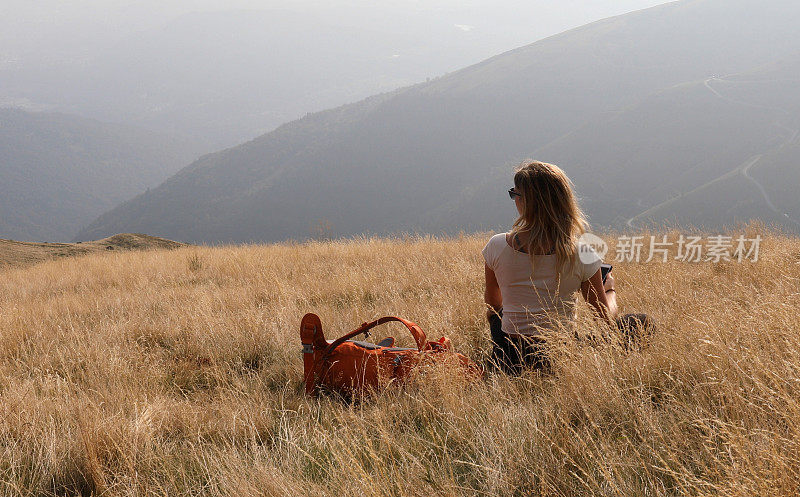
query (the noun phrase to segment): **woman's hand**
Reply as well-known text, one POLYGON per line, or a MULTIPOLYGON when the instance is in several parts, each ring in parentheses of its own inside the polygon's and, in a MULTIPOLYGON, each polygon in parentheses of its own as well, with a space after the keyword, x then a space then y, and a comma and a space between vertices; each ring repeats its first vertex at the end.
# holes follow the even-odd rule
POLYGON ((607 277, 605 284, 603 283, 601 270, 599 268, 596 273, 588 280, 582 283, 581 288, 581 292, 584 298, 594 309, 598 316, 613 326, 617 313, 616 292, 611 292, 614 288, 614 281, 610 274, 607 277))
POLYGON ((607 292, 613 290, 615 291, 614 280, 614 279, 613 275, 609 272, 606 277, 606 279, 603 285, 603 287, 606 293, 607 292))

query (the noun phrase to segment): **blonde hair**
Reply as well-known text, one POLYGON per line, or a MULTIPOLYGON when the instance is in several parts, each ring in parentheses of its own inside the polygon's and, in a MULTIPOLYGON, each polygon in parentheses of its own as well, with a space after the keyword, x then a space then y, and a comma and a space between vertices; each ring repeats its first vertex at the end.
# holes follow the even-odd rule
POLYGON ((573 191, 573 185, 562 169, 554 165, 537 161, 527 161, 517 168, 514 177, 515 191, 520 194, 523 206, 522 213, 514 223, 510 232, 513 241, 519 233, 528 233, 527 252, 530 256, 532 271, 537 251, 556 254, 558 273, 572 267, 579 237, 588 230, 588 224, 573 191))

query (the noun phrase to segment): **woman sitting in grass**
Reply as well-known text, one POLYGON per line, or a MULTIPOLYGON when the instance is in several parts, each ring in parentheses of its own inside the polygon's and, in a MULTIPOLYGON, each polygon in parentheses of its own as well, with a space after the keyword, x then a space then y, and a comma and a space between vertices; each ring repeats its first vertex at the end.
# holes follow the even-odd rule
POLYGON ((550 369, 545 347, 547 333, 571 324, 575 317, 578 289, 600 319, 628 333, 638 333, 652 326, 647 316, 629 314, 617 319, 618 310, 613 276, 609 273, 604 284, 600 268, 602 260, 591 247, 579 242, 580 236, 586 232, 587 222, 576 200, 570 180, 558 166, 540 162, 530 162, 517 169, 509 194, 515 202, 519 215, 509 232, 493 235, 482 251, 485 261, 485 299, 493 344, 493 362, 508 373, 517 374, 526 366, 542 370, 550 369))

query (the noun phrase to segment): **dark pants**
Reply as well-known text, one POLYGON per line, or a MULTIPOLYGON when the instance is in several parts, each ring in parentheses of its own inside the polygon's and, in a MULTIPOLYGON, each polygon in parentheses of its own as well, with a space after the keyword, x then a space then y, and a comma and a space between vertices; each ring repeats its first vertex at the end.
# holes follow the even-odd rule
MULTIPOLYGON (((526 368, 531 368, 545 373, 551 371, 551 364, 547 354, 544 339, 537 337, 529 337, 517 335, 509 335, 502 331, 501 327, 502 309, 498 315, 492 314, 489 319, 491 336, 493 347, 491 360, 496 367, 507 374, 518 375, 526 368)), ((627 350, 642 348, 655 329, 652 319, 645 314, 626 314, 616 319, 616 325, 620 333, 623 347, 627 350)))

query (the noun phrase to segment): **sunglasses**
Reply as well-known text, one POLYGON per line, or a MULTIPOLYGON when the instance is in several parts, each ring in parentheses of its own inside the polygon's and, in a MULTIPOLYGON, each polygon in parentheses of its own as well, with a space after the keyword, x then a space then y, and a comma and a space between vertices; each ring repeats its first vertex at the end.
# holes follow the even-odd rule
POLYGON ((514 188, 512 188, 508 190, 509 197, 513 200, 515 196, 521 197, 522 195, 514 190, 514 188))

